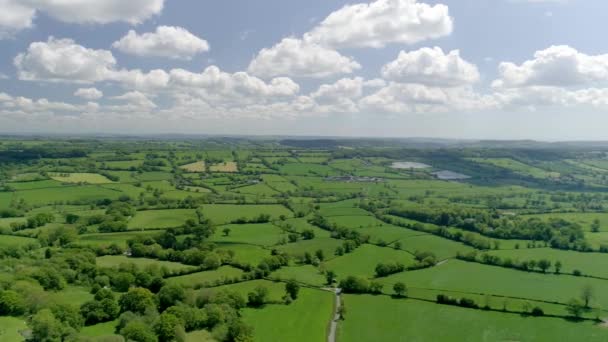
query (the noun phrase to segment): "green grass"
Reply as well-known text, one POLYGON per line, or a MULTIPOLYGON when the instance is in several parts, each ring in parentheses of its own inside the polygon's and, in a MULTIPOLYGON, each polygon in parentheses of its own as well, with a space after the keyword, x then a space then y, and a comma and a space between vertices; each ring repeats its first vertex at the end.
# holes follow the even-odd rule
POLYGON ((201 291, 207 293, 214 293, 218 291, 224 290, 228 290, 236 292, 240 294, 245 298, 247 298, 248 293, 252 291, 257 287, 261 286, 269 290, 268 301, 280 302, 285 294, 285 284, 282 282, 277 282, 265 280, 257 279, 259 280, 254 280, 243 282, 215 287, 206 289, 202 289, 201 291))
POLYGON ((278 342, 282 341, 299 342, 314 342, 316 341, 321 342, 326 340, 326 332, 327 326, 332 314, 334 296, 332 293, 325 291, 301 288, 298 299, 289 305, 267 305, 260 309, 247 309, 243 310, 243 320, 254 327, 254 341, 267 342, 278 342))
POLYGON ((364 276, 370 278, 375 275, 375 268, 379 262, 399 262, 407 266, 411 265, 415 263, 414 257, 410 254, 406 252, 386 247, 379 247, 372 245, 362 245, 354 251, 348 254, 331 259, 325 263, 326 269, 335 271, 339 278, 344 278, 350 275, 364 276))
POLYGON ((211 333, 205 330, 201 330, 197 331, 193 331, 186 334, 186 337, 185 342, 212 342, 216 341, 213 337, 211 333))
POLYGON ((11 246, 18 247, 29 245, 31 244, 38 245, 38 240, 36 239, 24 237, 14 236, 4 235, 0 235, 0 247, 7 247, 11 246))
POLYGON ((134 231, 132 232, 106 233, 87 234, 81 235, 80 234, 77 244, 82 245, 94 247, 104 246, 108 246, 112 244, 116 244, 123 247, 127 247, 127 240, 139 236, 150 236, 151 234, 155 234, 155 232, 138 232, 134 231))
POLYGON ((13 196, 13 192, 0 192, 0 209, 10 208, 8 207, 10 206, 13 196))
POLYGON ((79 306, 88 301, 93 300, 94 295, 90 293, 90 289, 85 287, 77 286, 69 286, 58 292, 47 292, 51 303, 57 303, 68 304, 76 306, 79 306))
POLYGON ((19 182, 7 183, 10 187, 16 190, 25 190, 36 189, 61 186, 62 184, 61 182, 54 180, 41 180, 37 181, 23 182, 19 182))
POLYGON ((585 235, 585 239, 590 243, 591 247, 597 250, 598 249, 602 246, 608 246, 608 232, 603 231, 605 232, 600 232, 596 233, 586 232, 585 235))
POLYGON ((84 327, 81 329, 80 334, 83 336, 91 337, 95 337, 110 336, 115 335, 115 330, 120 320, 116 320, 112 321, 84 327))
POLYGON ((293 217, 293 213, 283 206, 281 205, 249 205, 215 204, 207 204, 202 206, 203 215, 216 224, 223 224, 228 223, 240 218, 252 219, 262 214, 266 214, 270 215, 272 219, 278 219, 280 215, 284 215, 288 217, 293 217))
POLYGON ((300 266, 283 267, 276 271, 271 274, 271 278, 286 281, 291 279, 295 279, 299 282, 314 286, 322 286, 326 284, 326 279, 324 275, 320 273, 319 269, 311 265, 303 265, 300 266))
POLYGON ((570 322, 560 318, 524 317, 520 315, 495 312, 488 312, 412 300, 392 299, 386 296, 354 295, 345 295, 344 299, 347 310, 346 319, 339 324, 338 341, 358 342, 393 341, 468 341, 472 342, 511 341, 604 341, 608 338, 608 330, 589 322, 570 322))
POLYGON ((124 256, 104 256, 96 258, 96 262, 99 267, 116 267, 122 264, 134 264, 141 268, 144 268, 151 265, 155 265, 160 267, 165 268, 170 271, 179 271, 184 270, 195 269, 195 267, 181 264, 176 262, 164 261, 152 259, 142 258, 131 258, 124 256))
POLYGON ((308 252, 314 254, 318 250, 322 250, 325 256, 329 258, 334 255, 335 251, 338 246, 342 246, 343 241, 338 239, 318 237, 311 240, 301 240, 295 243, 289 243, 285 245, 277 246, 275 247, 279 250, 286 252, 291 255, 296 256, 301 256, 308 252))
POLYGON ((456 256, 458 252, 465 253, 475 250, 471 247, 464 244, 432 235, 420 235, 416 236, 412 236, 398 241, 402 244, 402 249, 414 254, 416 251, 425 252, 433 252, 439 260, 456 256))
POLYGON ((251 185, 234 189, 233 192, 243 194, 249 194, 263 196, 273 196, 279 194, 279 192, 273 189, 267 185, 263 183, 258 183, 260 184, 251 185))
POLYGON ((579 296, 583 287, 589 285, 595 289, 595 298, 591 305, 598 304, 602 307, 608 307, 608 294, 601 290, 607 285, 608 281, 574 276, 533 273, 475 263, 470 263, 457 260, 450 260, 442 265, 422 270, 400 273, 380 280, 389 287, 397 281, 402 281, 410 287, 416 287, 429 289, 458 291, 482 294, 488 294, 550 301, 565 303, 571 299, 579 296))
POLYGON ((608 232, 608 213, 549 213, 547 214, 525 215, 524 218, 531 217, 535 217, 547 220, 550 218, 557 218, 562 219, 580 224, 582 228, 586 231, 591 232, 591 226, 594 220, 598 219, 600 223, 600 231, 604 232, 608 232))
POLYGON ((280 172, 287 175, 312 175, 327 176, 336 175, 339 173, 328 166, 317 164, 295 163, 290 164, 286 164, 280 167, 280 172))
POLYGON ((67 186, 50 188, 27 190, 19 191, 15 193, 15 200, 23 199, 28 205, 40 205, 57 203, 62 202, 68 202, 81 201, 85 202, 106 199, 110 199, 114 200, 119 198, 123 193, 119 191, 108 189, 95 185, 86 185, 84 186, 67 186))
POLYGON ((287 235, 281 229, 274 225, 269 223, 264 224, 235 224, 218 227, 211 241, 219 243, 250 244, 262 246, 272 246, 278 243, 282 239, 287 239, 287 235), (222 231, 227 228, 230 229, 230 234, 226 237, 222 231))
POLYGON ((182 225, 189 219, 198 220, 194 209, 169 209, 167 210, 154 210, 138 211, 134 217, 129 221, 128 226, 129 230, 177 227, 182 225))
POLYGON ((54 174, 50 175, 52 179, 64 183, 78 183, 99 184, 111 183, 113 182, 104 176, 99 174, 89 173, 71 173, 67 174, 54 174))
MULTIPOLYGON (((573 251, 567 251, 548 248, 534 248, 530 249, 511 250, 497 251, 493 251, 489 254, 500 256, 503 260, 510 257, 513 261, 522 261, 546 259, 554 265, 557 260, 562 263, 561 273, 571 273, 575 270, 579 270, 585 275, 589 275, 608 278, 608 268, 604 267, 608 264, 608 254, 602 253, 584 253, 573 251)), ((553 267, 548 271, 550 272, 554 270, 553 267)))
MULTIPOLYGON (((106 161, 102 163, 105 165, 105 169, 116 170, 129 170, 132 168, 138 168, 143 165, 143 160, 127 160, 123 161, 106 161)), ((102 167, 101 163, 100 162, 100 167, 102 167)))
POLYGON ((537 178, 543 179, 550 178, 559 177, 559 173, 555 172, 551 172, 529 165, 523 163, 509 158, 470 158, 470 160, 480 163, 488 164, 511 170, 515 172, 520 174, 527 175, 537 178))
POLYGON ((210 271, 199 272, 182 276, 173 277, 166 279, 166 284, 175 284, 187 287, 193 287, 197 285, 210 286, 214 285, 214 282, 226 279, 240 278, 244 271, 228 266, 222 266, 216 270, 210 271))
POLYGON ((12 317, 0 317, 0 341, 5 342, 18 342, 25 341, 25 339, 19 332, 27 329, 26 323, 23 319, 12 317))
POLYGON ((216 249, 221 250, 229 250, 235 252, 234 260, 244 264, 249 264, 253 266, 257 266, 263 259, 268 257, 271 255, 270 250, 263 248, 259 246, 246 244, 224 243, 216 243, 216 249))

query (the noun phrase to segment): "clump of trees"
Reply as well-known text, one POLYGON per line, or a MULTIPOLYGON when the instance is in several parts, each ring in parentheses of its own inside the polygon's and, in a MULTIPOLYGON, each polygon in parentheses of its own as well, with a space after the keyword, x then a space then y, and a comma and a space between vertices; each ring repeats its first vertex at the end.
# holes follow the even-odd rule
MULTIPOLYGON (((537 260, 514 260, 510 258, 501 258, 497 256, 484 253, 480 255, 475 251, 464 254, 458 252, 456 257, 461 260, 480 263, 525 271, 547 273, 553 265, 554 274, 560 274, 563 264, 558 260, 553 263, 549 260, 545 258, 537 260)), ((573 273, 575 275, 581 275, 579 270, 579 274, 573 273)))
POLYGON ((359 276, 349 276, 341 281, 340 280, 339 286, 343 292, 348 293, 365 293, 378 294, 382 293, 383 285, 376 281, 369 281, 367 278, 359 276))
POLYGON ((385 277, 390 275, 393 274, 401 272, 405 270, 405 266, 401 263, 397 262, 389 262, 387 263, 378 263, 375 269, 376 278, 377 277, 385 277))
POLYGON ((478 233, 485 236, 501 239, 520 239, 547 242, 552 248, 581 250, 587 252, 590 248, 584 237, 583 229, 579 224, 558 218, 551 218, 547 220, 536 218, 522 218, 518 216, 503 216, 496 211, 471 208, 447 207, 436 208, 412 207, 405 208, 393 207, 388 210, 388 214, 409 219, 444 227, 452 226, 465 230, 478 233))

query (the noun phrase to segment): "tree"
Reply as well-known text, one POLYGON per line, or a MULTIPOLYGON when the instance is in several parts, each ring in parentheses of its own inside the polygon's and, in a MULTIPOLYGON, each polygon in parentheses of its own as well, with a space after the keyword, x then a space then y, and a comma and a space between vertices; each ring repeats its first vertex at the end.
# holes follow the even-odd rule
POLYGON ((584 310, 584 303, 583 303, 578 299, 575 298, 570 300, 567 304, 566 309, 568 313, 577 318, 580 318, 584 310))
POLYGON ((562 266, 562 265, 561 261, 557 260, 559 261, 556 261, 554 265, 555 273, 558 274, 560 273, 562 266))
POLYGON ((183 302, 186 296, 184 288, 178 285, 166 285, 161 288, 157 295, 159 305, 159 309, 161 312, 165 310, 169 307, 175 305, 180 302, 183 302))
POLYGON ((259 307, 265 304, 266 303, 269 292, 269 291, 266 287, 262 286, 257 286, 253 291, 248 293, 248 304, 251 306, 255 307, 259 307))
POLYGON ((75 331, 79 331, 82 327, 84 323, 84 321, 77 307, 67 304, 55 304, 51 306, 51 310, 56 319, 57 319, 65 326, 71 328, 75 331))
POLYGON ((0 291, 0 316, 2 315, 19 316, 25 313, 27 309, 26 303, 24 298, 18 293, 10 290, 0 291))
POLYGON ((369 290, 370 284, 368 279, 364 277, 358 276, 349 276, 341 281, 340 282, 339 287, 346 293, 367 293, 369 290))
POLYGON ((55 269, 50 267, 46 267, 44 268, 40 268, 33 276, 40 284, 45 290, 61 290, 66 286, 66 282, 62 275, 55 269))
POLYGON ((125 325, 120 331, 120 335, 122 335, 127 341, 142 342, 157 342, 158 340, 154 333, 152 331, 144 322, 137 320, 132 320, 125 325))
POLYGON ((328 285, 332 285, 335 281, 337 276, 335 272, 332 270, 330 270, 326 272, 325 277, 326 275, 326 280, 328 285))
POLYGON ((51 310, 47 309, 42 309, 32 317, 29 325, 32 330, 31 334, 34 341, 47 342, 57 342, 61 341, 64 329, 60 321, 56 319, 51 310))
POLYGON ((304 240, 309 240, 314 239, 315 235, 314 231, 311 229, 306 229, 302 231, 302 236, 304 240))
POLYGON ((253 328, 242 321, 237 319, 231 321, 228 327, 228 331, 227 338, 228 341, 243 342, 253 342, 253 328))
POLYGON ((180 319, 174 315, 170 313, 164 313, 160 315, 158 320, 154 326, 154 330, 156 333, 160 342, 168 342, 174 340, 178 331, 180 327, 183 329, 181 326, 182 323, 180 319))
POLYGON ((583 299, 585 308, 589 308, 589 304, 590 300, 594 297, 594 291, 591 285, 588 284, 584 286, 581 291, 581 299, 582 301, 583 299))
POLYGON ((218 254, 214 252, 210 252, 205 256, 203 264, 204 269, 209 270, 214 270, 220 267, 222 262, 221 259, 218 254))
POLYGON ((394 248, 398 250, 401 250, 402 248, 402 243, 399 241, 398 241, 394 243, 394 248))
POLYGON ((544 274, 551 266, 551 262, 549 260, 545 259, 542 259, 538 261, 538 266, 544 274))
POLYGON ((122 295, 119 301, 120 306, 122 312, 131 311, 131 312, 143 314, 147 308, 151 307, 155 307, 154 296, 148 289, 142 288, 131 288, 126 294, 122 295))
POLYGON ((376 281, 372 281, 370 284, 369 288, 369 292, 373 293, 374 294, 379 294, 382 292, 383 284, 376 281))
POLYGON ((226 235, 226 237, 230 235, 231 231, 231 229, 227 227, 222 230, 222 231, 224 235, 225 237, 226 235))
POLYGON ((324 254, 323 250, 320 249, 315 252, 315 256, 321 261, 325 260, 324 259, 324 254))
POLYGON ((285 289, 286 293, 290 298, 294 300, 297 299, 300 288, 300 287, 296 280, 292 279, 285 284, 285 289))
POLYGON ((596 233, 600 231, 600 223, 599 219, 594 219, 591 225, 591 231, 596 233))
POLYGON ((402 282, 398 282, 394 284, 393 289, 395 293, 398 297, 404 297, 406 294, 407 296, 407 289, 406 285, 402 282))

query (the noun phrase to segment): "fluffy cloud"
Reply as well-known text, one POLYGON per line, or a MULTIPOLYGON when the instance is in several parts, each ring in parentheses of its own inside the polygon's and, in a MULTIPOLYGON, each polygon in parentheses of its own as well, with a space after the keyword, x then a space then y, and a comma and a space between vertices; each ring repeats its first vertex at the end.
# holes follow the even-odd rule
POLYGON ((362 96, 365 83, 362 77, 358 77, 354 78, 344 78, 339 80, 332 84, 324 84, 319 87, 317 91, 313 92, 310 96, 321 108, 322 111, 327 112, 356 112, 357 110, 356 100, 362 96))
POLYGON ((89 100, 95 100, 99 99, 103 97, 103 92, 95 88, 79 88, 79 89, 75 91, 74 96, 89 100))
POLYGON ((196 55, 209 50, 209 45, 206 41, 194 35, 182 27, 158 26, 155 32, 151 32, 140 35, 133 30, 129 31, 127 35, 123 37, 118 41, 114 42, 112 46, 125 53, 140 56, 149 56, 164 57, 174 59, 178 59, 189 60, 196 55))
POLYGON ((0 0, 0 23, 0 39, 6 38, 21 30, 29 28, 32 26, 32 22, 35 14, 35 9, 23 4, 23 2, 18 0, 0 0))
POLYGON ((72 39, 57 39, 50 37, 47 42, 37 42, 31 43, 27 51, 20 54, 14 59, 14 63, 18 70, 19 79, 26 80, 66 81, 88 83, 106 80, 111 74, 117 62, 110 51, 102 50, 95 50, 86 48, 77 44, 72 39))
POLYGON ((45 98, 37 99, 32 99, 25 97, 14 97, 5 93, 0 93, 0 113, 7 114, 26 114, 30 115, 44 113, 62 114, 67 113, 92 112, 98 109, 98 104, 91 102, 84 105, 75 105, 63 102, 53 102, 45 98))
POLYGON ((95 23, 104 24, 114 22, 126 22, 132 24, 138 24, 152 17, 161 13, 164 5, 164 0, 106 0, 102 1, 96 0, 14 0, 41 11, 60 21, 70 23, 95 23))
POLYGON ((498 107, 497 103, 493 96, 489 95, 482 95, 477 93, 470 87, 450 87, 446 88, 438 87, 432 87, 419 84, 406 84, 393 82, 375 93, 365 97, 360 100, 360 105, 362 109, 370 112, 381 113, 435 112, 443 112, 453 110, 478 110, 498 107))
POLYGON ((378 0, 373 2, 348 5, 332 13, 315 28, 305 35, 305 40, 315 43, 336 48, 353 47, 365 47, 380 48, 392 43, 412 44, 426 40, 442 37, 451 34, 453 27, 453 21, 449 14, 448 6, 440 4, 432 6, 424 3, 419 3, 415 0, 378 0))
POLYGON ((447 87, 452 87, 475 83, 479 80, 480 76, 476 66, 462 59, 458 50, 454 50, 446 54, 438 47, 433 48, 422 48, 418 50, 409 52, 401 51, 397 59, 385 65, 382 69, 382 73, 383 77, 389 80, 404 83, 415 83, 432 86, 447 87))
POLYGON ((161 13, 165 0, 131 0, 127 1, 117 0, 0 0, 0 39, 7 38, 17 32, 31 27, 37 12, 42 12, 60 21, 70 23, 91 23, 104 24, 112 22, 127 22, 133 24, 141 23, 153 16, 161 13))
POLYGON ((337 51, 323 47, 317 44, 294 38, 286 38, 271 48, 262 49, 250 64, 248 70, 252 74, 263 77, 286 76, 320 78, 342 74, 349 74, 362 67, 353 59, 342 55, 337 51))
MULTIPOLYGON (((157 107, 155 103, 150 100, 148 96, 138 91, 132 91, 119 96, 112 97, 112 99, 117 100, 124 101, 129 105, 125 108, 120 108, 122 109, 131 110, 131 108, 135 108, 138 110, 148 110, 153 109, 157 107)), ((112 107, 115 109, 118 107, 112 107)))
POLYGON ((494 87, 503 87, 548 86, 562 87, 581 86, 608 81, 608 54, 600 55, 589 55, 582 53, 571 47, 563 46, 552 46, 544 50, 538 51, 534 54, 534 59, 526 61, 520 65, 509 62, 502 62, 499 66, 500 78, 492 83, 494 87))
POLYGON ((230 73, 223 72, 217 66, 209 66, 201 73, 193 73, 189 71, 181 69, 173 69, 170 73, 170 87, 176 87, 179 89, 198 93, 204 99, 209 102, 226 105, 235 105, 243 103, 264 103, 272 99, 290 97, 295 96, 299 91, 299 86, 289 78, 284 77, 274 78, 268 83, 256 77, 250 75, 244 72, 230 73))

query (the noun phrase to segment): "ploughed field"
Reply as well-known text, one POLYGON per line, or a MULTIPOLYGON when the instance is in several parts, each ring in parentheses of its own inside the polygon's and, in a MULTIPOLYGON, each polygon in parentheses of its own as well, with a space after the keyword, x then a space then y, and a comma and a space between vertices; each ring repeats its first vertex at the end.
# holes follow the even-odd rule
POLYGON ((271 140, 213 140, 187 141, 0 141, 0 341, 23 341, 45 335, 51 340, 134 341, 326 341, 329 336, 338 341, 604 341, 608 339, 608 212, 608 151, 522 151, 518 149, 479 147, 433 150, 368 142, 365 147, 346 141, 324 148, 271 140), (338 315, 336 335, 330 335, 331 321, 338 315), (341 288, 340 301, 336 301, 335 288, 341 288))

